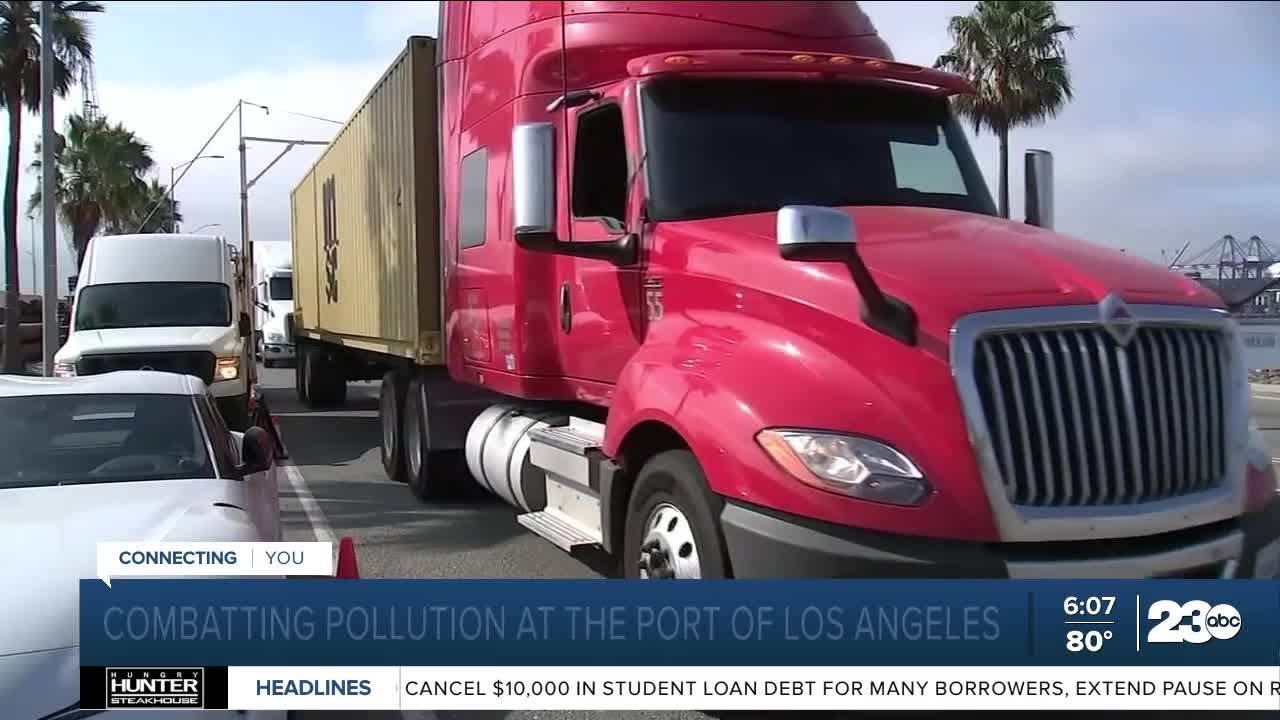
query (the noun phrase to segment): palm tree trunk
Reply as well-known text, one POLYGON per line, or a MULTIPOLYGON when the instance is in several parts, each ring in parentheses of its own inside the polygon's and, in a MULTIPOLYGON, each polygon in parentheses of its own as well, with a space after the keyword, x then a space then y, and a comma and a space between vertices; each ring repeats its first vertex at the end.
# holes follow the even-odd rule
POLYGON ((9 143, 3 209, 3 218, 5 242, 5 298, 3 359, 0 363, 0 372, 19 373, 24 370, 19 337, 20 310, 19 297, 18 191, 19 169, 21 142, 21 121, 23 109, 20 97, 15 98, 13 93, 7 93, 6 107, 9 118, 9 143))
POLYGON ((1002 218, 1009 218, 1009 189, 1008 185, 1009 165, 1008 142, 1008 127, 1001 127, 999 131, 999 145, 1000 161, 999 178, 999 213, 1002 218))

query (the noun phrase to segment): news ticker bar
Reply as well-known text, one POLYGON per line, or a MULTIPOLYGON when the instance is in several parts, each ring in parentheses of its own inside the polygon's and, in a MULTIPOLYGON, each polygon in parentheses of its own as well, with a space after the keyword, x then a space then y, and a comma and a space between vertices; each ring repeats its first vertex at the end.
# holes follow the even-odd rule
POLYGON ((92 666, 419 666, 446 661, 455 666, 664 666, 674 658, 690 666, 1079 666, 1275 666, 1280 656, 1280 583, 1269 581, 707 581, 692 583, 478 580, 154 580, 119 580, 110 588, 95 580, 81 581, 80 592, 81 663, 92 666))
POLYGON ((82 709, 163 708, 255 710, 568 710, 620 711, 915 710, 1189 710, 1280 710, 1280 668, 1251 667, 1177 668, 1106 667, 761 667, 368 667, 234 667, 136 668, 81 667, 82 709))

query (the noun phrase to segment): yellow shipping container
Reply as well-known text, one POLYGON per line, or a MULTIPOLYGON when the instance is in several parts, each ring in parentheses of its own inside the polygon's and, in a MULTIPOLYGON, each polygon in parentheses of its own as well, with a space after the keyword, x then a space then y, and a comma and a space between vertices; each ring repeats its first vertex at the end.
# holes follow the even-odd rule
POLYGON ((423 365, 442 364, 440 298, 435 39, 412 36, 402 52, 291 194, 295 335, 345 346, 403 357, 423 365))

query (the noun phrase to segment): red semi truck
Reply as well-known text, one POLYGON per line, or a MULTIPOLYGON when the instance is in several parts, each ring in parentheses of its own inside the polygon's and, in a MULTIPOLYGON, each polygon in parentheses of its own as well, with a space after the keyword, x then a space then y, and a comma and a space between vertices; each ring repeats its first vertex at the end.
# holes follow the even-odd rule
POLYGON ((628 577, 1270 577, 1276 573, 1280 514, 1271 462, 1248 418, 1248 391, 1235 324, 1215 296, 1193 281, 1135 258, 1053 233, 1051 158, 1041 151, 1027 155, 1027 221, 1000 219, 948 99, 972 89, 962 77, 897 62, 865 13, 853 2, 516 2, 444 2, 437 40, 416 36, 293 193, 298 393, 315 406, 342 402, 348 381, 381 378, 382 458, 389 475, 429 501, 466 473, 519 510, 518 522, 564 549, 597 545, 618 558, 628 577))

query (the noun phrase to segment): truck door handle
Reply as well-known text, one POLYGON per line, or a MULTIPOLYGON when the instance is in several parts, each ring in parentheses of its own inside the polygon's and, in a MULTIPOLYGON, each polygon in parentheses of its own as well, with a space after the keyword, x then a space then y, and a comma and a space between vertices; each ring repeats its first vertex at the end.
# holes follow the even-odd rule
POLYGON ((563 283, 561 287, 559 308, 560 314, 560 324, 564 333, 569 333, 571 329, 572 317, 570 294, 570 287, 568 283, 563 283))

